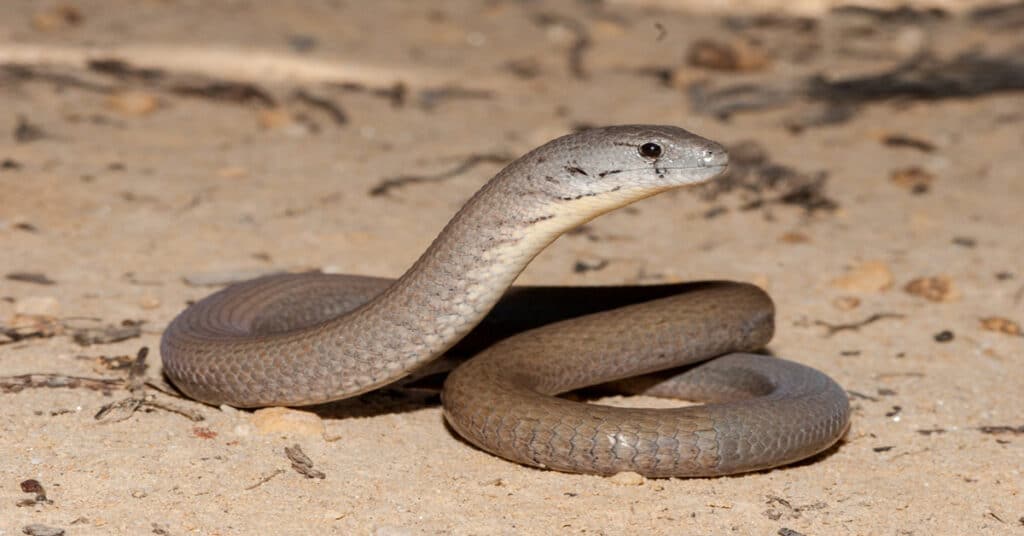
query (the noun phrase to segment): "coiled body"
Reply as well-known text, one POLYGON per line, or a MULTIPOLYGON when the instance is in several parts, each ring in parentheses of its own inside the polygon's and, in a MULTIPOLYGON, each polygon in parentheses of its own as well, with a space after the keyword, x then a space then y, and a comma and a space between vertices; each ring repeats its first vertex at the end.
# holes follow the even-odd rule
MULTIPOLYGON (((724 354, 754 350, 766 344, 772 333, 772 304, 765 294, 752 286, 729 283, 650 289, 593 290, 595 297, 545 301, 543 290, 533 289, 507 295, 508 307, 498 303, 529 261, 560 234, 600 214, 667 189, 710 180, 725 168, 727 157, 719 145, 674 127, 624 126, 585 131, 555 140, 514 161, 466 203, 417 262, 399 280, 316 274, 274 276, 231 286, 193 305, 174 320, 163 335, 161 350, 166 373, 183 392, 204 402, 245 407, 312 404, 353 396, 398 380, 438 358, 466 336, 498 305, 491 318, 529 314, 519 325, 529 327, 547 314, 570 318, 590 309, 604 312, 565 320, 502 340, 450 374, 443 395, 446 418, 459 433, 486 450, 521 463, 562 470, 605 474, 629 470, 652 476, 686 476, 728 474, 787 463, 818 452, 835 442, 848 425, 848 403, 844 391, 825 375, 800 365, 767 356, 733 355, 720 358, 655 387, 655 393, 715 400, 716 404, 672 410, 625 410, 573 403, 551 395, 590 385, 684 365, 724 354)), ((473 333, 486 335, 495 324, 488 320, 473 333)))

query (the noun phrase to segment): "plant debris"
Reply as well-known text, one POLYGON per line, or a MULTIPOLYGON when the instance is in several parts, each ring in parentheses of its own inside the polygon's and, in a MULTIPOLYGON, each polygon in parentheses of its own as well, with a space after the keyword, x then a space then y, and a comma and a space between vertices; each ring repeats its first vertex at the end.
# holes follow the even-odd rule
POLYGON ((655 22, 653 25, 654 29, 658 32, 655 38, 655 41, 662 41, 667 35, 667 31, 664 25, 659 22, 655 22))
POLYGON ((973 238, 969 237, 961 236, 957 236, 952 238, 952 243, 956 245, 968 248, 974 248, 977 244, 977 240, 973 238))
POLYGON ((582 259, 575 261, 573 268, 573 272, 579 274, 591 271, 598 271, 603 269, 609 265, 610 261, 608 259, 601 258, 597 259, 584 260, 582 259))
POLYGON ((911 6, 902 5, 891 9, 856 5, 843 5, 832 8, 831 13, 842 16, 857 16, 870 19, 873 23, 906 25, 911 24, 919 24, 943 20, 949 18, 949 13, 941 8, 915 8, 911 6))
POLYGON ((852 398, 867 400, 874 402, 879 401, 879 398, 856 391, 852 390, 846 390, 847 394, 852 398))
POLYGON ((83 388, 101 392, 107 396, 115 389, 123 387, 124 380, 116 378, 95 378, 75 376, 53 373, 32 373, 12 376, 0 376, 0 392, 7 393, 16 393, 29 388, 83 388))
POLYGON ((285 447, 285 453, 291 462, 293 470, 311 479, 324 479, 326 475, 322 472, 313 468, 313 463, 302 450, 299 444, 295 444, 290 447, 285 447))
POLYGON ((1001 4, 985 5, 978 7, 969 12, 969 19, 976 24, 999 31, 1010 31, 1019 29, 1024 26, 1024 2, 1019 2, 1001 4))
POLYGON ((194 422, 204 421, 204 416, 197 412, 165 403, 157 399, 155 395, 146 393, 147 386, 155 387, 151 382, 147 382, 145 375, 148 366, 145 362, 148 355, 148 347, 143 346, 138 352, 135 360, 132 365, 126 382, 120 382, 130 393, 129 397, 103 405, 94 416, 94 419, 110 423, 124 421, 132 417, 138 410, 142 409, 146 411, 161 410, 181 415, 194 422))
POLYGON ((16 125, 13 133, 13 137, 16 143, 27 143, 43 139, 48 137, 47 133, 40 127, 29 122, 27 118, 23 116, 18 116, 16 125))
POLYGON ((5 279, 13 281, 37 284, 40 285, 53 285, 57 283, 44 274, 37 272, 12 272, 5 275, 5 279))
POLYGON ((830 337, 841 331, 858 331, 863 327, 884 319, 904 318, 905 315, 897 313, 883 313, 874 313, 863 320, 845 324, 832 324, 819 320, 815 321, 815 325, 824 326, 827 330, 825 337, 830 337))
POLYGON ((782 497, 769 494, 766 498, 766 504, 770 507, 763 514, 774 522, 784 517, 788 519, 795 519, 800 518, 803 512, 820 510, 828 508, 828 504, 821 501, 805 505, 794 505, 788 500, 782 497))
POLYGON ((110 356, 104 355, 96 356, 78 355, 75 359, 91 361, 94 363, 94 368, 110 371, 116 371, 129 370, 136 360, 136 356, 125 354, 120 355, 110 356))
POLYGON ((506 164, 514 158, 509 155, 502 153, 484 153, 471 155, 458 165, 447 171, 431 175, 408 175, 386 178, 369 190, 369 194, 376 197, 389 195, 392 190, 404 187, 410 184, 429 182, 440 182, 460 175, 483 163, 488 163, 500 165, 506 164))
POLYGON ((911 148, 926 153, 933 153, 936 149, 935 145, 929 142, 904 135, 894 134, 885 136, 881 141, 885 146, 897 148, 911 148))
POLYGON ((61 528, 53 527, 41 524, 30 524, 22 528, 23 533, 29 536, 64 536, 65 530, 61 528))
POLYGON ((160 80, 165 77, 167 73, 160 69, 141 67, 136 67, 122 60, 113 58, 91 60, 87 64, 87 68, 92 71, 113 77, 123 81, 155 82, 160 80))
POLYGON ((306 90, 301 88, 296 90, 292 93, 292 98, 315 109, 325 112, 337 126, 342 126, 348 124, 349 120, 347 114, 340 106, 329 99, 314 95, 306 90))
POLYGON ((49 83, 58 89, 69 88, 74 88, 95 93, 108 94, 116 89, 112 86, 82 79, 74 76, 59 72, 53 72, 41 66, 31 66, 19 64, 2 64, 0 68, 0 80, 7 78, 15 82, 26 82, 35 81, 49 83))
POLYGON ((522 79, 533 79, 537 77, 541 74, 541 68, 540 64, 536 59, 532 58, 526 58, 508 61, 504 64, 504 68, 513 75, 522 79))
POLYGON ((168 88, 171 93, 182 96, 203 98, 213 100, 245 104, 253 103, 260 106, 269 107, 274 107, 276 102, 269 92, 255 84, 231 81, 197 81, 195 82, 183 82, 177 83, 168 88))
MULTIPOLYGON (((255 84, 230 80, 211 79, 207 77, 178 73, 173 75, 157 68, 139 67, 118 58, 108 58, 90 61, 87 65, 90 73, 110 77, 122 83, 128 83, 173 95, 240 104, 252 104, 262 107, 275 107, 276 100, 269 91, 255 84)), ((0 65, 0 74, 17 81, 38 81, 50 83, 60 87, 70 87, 102 94, 113 94, 125 89, 121 86, 117 86, 84 79, 45 67, 10 64, 0 65)), ((19 118, 19 124, 15 132, 15 139, 20 142, 34 141, 46 135, 42 130, 27 123, 23 118, 19 118)))
POLYGON ((569 73, 576 79, 588 79, 588 74, 583 64, 583 55, 592 46, 592 40, 586 27, 579 21, 570 17, 549 13, 541 13, 534 17, 534 22, 543 27, 559 26, 568 30, 575 36, 568 50, 567 64, 569 73))
POLYGON ((384 87, 370 87, 360 83, 352 82, 345 82, 343 83, 329 83, 325 86, 332 88, 351 93, 363 93, 388 100, 394 109, 404 107, 408 93, 408 89, 405 84, 398 82, 390 86, 384 87))
POLYGON ((243 489, 247 490, 252 490, 268 482, 275 477, 285 472, 285 469, 276 469, 269 474, 263 477, 255 483, 243 489))
POLYGON ((73 330, 72 335, 73 340, 78 344, 84 346, 89 346, 95 344, 107 344, 126 340, 141 336, 141 327, 144 321, 129 320, 125 320, 118 326, 107 326, 98 328, 90 327, 81 328, 73 330))
POLYGON ((772 204, 793 205, 804 209, 805 213, 812 214, 819 211, 830 212, 838 208, 839 203, 828 197, 824 191, 828 173, 823 171, 809 174, 798 171, 794 168, 772 162, 765 148, 756 141, 744 141, 729 147, 730 165, 725 174, 715 180, 696 187, 692 190, 705 201, 714 202, 722 195, 738 192, 744 203, 738 208, 745 211, 759 209, 772 204))
POLYGON ((417 94, 417 98, 418 104, 421 109, 429 111, 435 108, 445 101, 456 99, 473 99, 484 100, 493 98, 494 94, 492 91, 486 90, 469 89, 452 86, 444 86, 436 88, 427 88, 420 90, 417 94))
POLYGON ((822 77, 813 78, 807 90, 808 97, 831 102, 869 102, 894 98, 904 98, 930 100, 953 98, 976 97, 994 93, 1024 90, 1024 62, 1018 56, 988 57, 970 51, 947 61, 942 61, 928 54, 922 54, 888 71, 873 75, 828 81, 822 77))
POLYGON ((936 100, 954 98, 975 98, 998 93, 1024 91, 1024 61, 1016 54, 986 56, 974 51, 961 54, 949 60, 940 60, 926 51, 891 69, 874 74, 830 80, 823 75, 816 75, 801 81, 775 86, 762 85, 749 82, 712 89, 706 81, 692 84, 688 91, 692 109, 726 120, 737 113, 781 108, 801 99, 821 105, 811 116, 791 118, 785 122, 795 131, 814 126, 831 125, 849 121, 861 106, 890 99, 917 100, 936 100))
POLYGON ((85 320, 98 323, 99 319, 79 317, 60 319, 48 314, 19 314, 14 317, 11 325, 0 325, 0 345, 36 338, 47 338, 68 332, 77 344, 84 346, 113 343, 141 336, 141 327, 144 321, 127 319, 122 321, 120 325, 97 327, 91 326, 75 327, 72 321, 85 320))
POLYGON ((1024 425, 1016 426, 1017 427, 1003 425, 993 426, 982 426, 978 428, 981 433, 995 435, 1024 435, 1024 425))
POLYGON ((759 44, 770 56, 786 59, 793 63, 804 63, 812 59, 822 51, 821 36, 821 25, 818 19, 808 17, 773 14, 767 14, 728 16, 723 19, 723 26, 727 31, 739 33, 752 44, 759 44))

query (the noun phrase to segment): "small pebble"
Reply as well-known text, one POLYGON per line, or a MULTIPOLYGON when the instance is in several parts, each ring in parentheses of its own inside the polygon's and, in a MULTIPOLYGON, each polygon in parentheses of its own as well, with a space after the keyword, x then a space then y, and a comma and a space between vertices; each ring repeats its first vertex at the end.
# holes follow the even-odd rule
POLYGON ((867 261, 851 269, 845 275, 835 278, 830 282, 833 287, 852 292, 871 293, 884 291, 891 287, 893 281, 893 277, 889 268, 883 261, 867 261))
POLYGON ((149 310, 158 308, 161 304, 160 300, 151 296, 147 296, 140 299, 139 306, 143 309, 149 310))
POLYGON ((257 117, 257 122, 262 129, 274 129, 288 126, 294 123, 292 115, 287 109, 278 107, 260 110, 257 117))
POLYGON ((32 24, 35 29, 39 31, 50 31, 61 30, 82 24, 83 18, 82 13, 75 7, 70 5, 62 5, 34 13, 32 20, 32 24))
POLYGON ((922 194, 928 191, 934 179, 934 175, 923 169, 917 166, 895 170, 891 173, 890 178, 891 182, 915 194, 922 194))
POLYGON ((21 490, 26 493, 43 493, 44 489, 40 482, 34 479, 28 479, 21 482, 20 485, 21 490))
POLYGON ((841 296, 834 299, 832 303, 835 308, 845 311, 853 310, 861 305, 861 300, 859 298, 851 296, 841 296))
POLYGON ((738 72, 760 70, 767 66, 770 62, 769 58, 759 49, 752 46, 741 40, 735 40, 731 42, 725 42, 706 39, 701 39, 694 42, 690 47, 687 53, 687 60, 690 65, 707 69, 738 72))
POLYGON ((917 278, 907 283, 904 287, 904 291, 912 295, 917 296, 935 302, 949 302, 954 301, 960 296, 954 286, 951 278, 947 276, 934 276, 917 278))
POLYGON ((149 93, 138 91, 123 91, 112 95, 107 98, 107 106, 111 109, 125 115, 134 116, 144 116, 149 115, 156 111, 160 106, 160 100, 154 95, 149 93))
POLYGON ((807 243, 811 241, 810 237, 803 233, 797 232, 787 232, 780 236, 778 239, 780 242, 792 244, 807 243))
POLYGON ((953 332, 949 330, 944 330, 934 335, 933 339, 937 342, 944 343, 952 341, 955 337, 953 332))
POLYGON ((1024 332, 1018 323, 1003 317, 994 316, 990 317, 985 317, 980 319, 980 324, 983 330, 1007 334, 1008 335, 1021 336, 1024 332))
POLYGON ((258 410, 252 415, 252 423, 258 432, 265 434, 281 433, 317 437, 322 437, 326 429, 321 418, 314 413, 279 407, 271 407, 258 410))

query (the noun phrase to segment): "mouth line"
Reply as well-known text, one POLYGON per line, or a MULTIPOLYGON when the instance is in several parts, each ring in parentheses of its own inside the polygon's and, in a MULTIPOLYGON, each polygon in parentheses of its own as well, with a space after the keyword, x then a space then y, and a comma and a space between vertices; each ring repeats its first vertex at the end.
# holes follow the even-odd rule
POLYGON ((718 165, 712 165, 704 166, 700 165, 688 166, 681 166, 661 167, 657 166, 651 167, 634 168, 618 169, 601 172, 596 175, 600 178, 608 176, 622 173, 639 172, 652 170, 658 173, 663 173, 669 171, 706 169, 710 171, 724 171, 728 166, 728 164, 720 164, 718 165))
POLYGON ((667 170, 682 170, 705 169, 720 169, 728 167, 728 164, 718 164, 716 165, 704 165, 682 166, 670 166, 666 167, 660 166, 655 166, 651 168, 646 167, 642 168, 636 168, 617 170, 619 172, 643 171, 648 169, 667 170))
MULTIPOLYGON (((728 167, 728 163, 719 165, 703 166, 680 166, 666 167, 617 169, 600 173, 598 177, 602 178, 606 176, 623 173, 653 170, 661 178, 663 178, 664 173, 671 170, 686 170, 705 169, 713 173, 689 183, 690 184, 697 184, 706 182, 714 178, 728 167)), ((586 193, 571 197, 561 197, 560 201, 575 201, 583 198, 612 193, 622 190, 624 186, 620 185, 603 191, 590 191, 586 193)), ((673 186, 681 186, 685 184, 677 184, 673 186)))
POLYGON ((716 170, 728 168, 728 164, 719 164, 717 165, 707 165, 685 166, 663 167, 655 167, 655 169, 666 170, 686 170, 703 169, 716 170))
POLYGON ((677 166, 675 167, 654 167, 653 170, 660 178, 664 178, 669 171, 683 171, 706 170, 707 175, 696 180, 699 182, 707 181, 719 175, 726 170, 729 164, 720 164, 718 165, 677 166))

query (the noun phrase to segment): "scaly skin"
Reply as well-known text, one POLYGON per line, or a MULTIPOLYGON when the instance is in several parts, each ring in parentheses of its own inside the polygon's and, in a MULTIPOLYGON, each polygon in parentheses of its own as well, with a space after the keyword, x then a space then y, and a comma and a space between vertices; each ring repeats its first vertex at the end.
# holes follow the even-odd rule
MULTIPOLYGON (((638 125, 593 129, 553 140, 508 165, 469 200, 410 269, 399 280, 313 274, 271 276, 225 288, 185 310, 168 327, 160 344, 166 375, 185 393, 203 402, 247 407, 314 404, 353 396, 394 382, 445 354, 483 320, 534 256, 561 234, 605 212, 671 188, 707 181, 724 171, 728 159, 720 145, 675 127, 638 125)), ((796 364, 764 356, 726 356, 702 366, 658 389, 719 399, 744 395, 756 398, 675 410, 626 410, 576 404, 550 396, 568 390, 764 346, 772 333, 772 305, 765 294, 748 285, 720 283, 696 290, 666 287, 661 299, 559 323, 506 339, 451 374, 443 394, 446 418, 459 433, 486 450, 521 463, 562 470, 605 474, 629 470, 652 476, 715 475, 754 470, 791 462, 827 448, 841 436, 848 422, 848 401, 842 389, 821 373, 796 364)))

